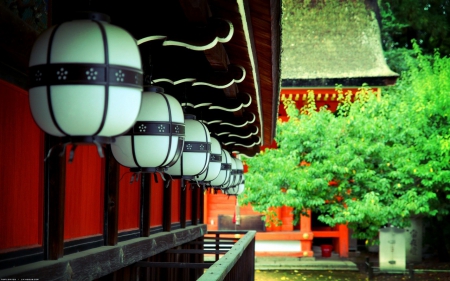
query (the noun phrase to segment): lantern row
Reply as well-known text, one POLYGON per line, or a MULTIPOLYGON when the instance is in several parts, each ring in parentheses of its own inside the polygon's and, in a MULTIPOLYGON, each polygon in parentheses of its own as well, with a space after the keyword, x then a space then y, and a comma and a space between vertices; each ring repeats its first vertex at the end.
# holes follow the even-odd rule
POLYGON ((33 47, 30 59, 30 80, 29 99, 31 111, 35 121, 42 130, 51 135, 61 137, 68 144, 92 143, 100 147, 104 143, 110 144, 114 158, 122 165, 128 167, 134 172, 155 172, 166 173, 174 177, 198 182, 226 190, 232 189, 230 195, 244 183, 242 161, 233 157, 221 147, 219 141, 211 136, 205 124, 196 120, 195 115, 185 114, 180 104, 174 97, 164 93, 163 88, 155 86, 142 86, 143 74, 139 50, 133 37, 126 31, 109 23, 105 15, 89 13, 87 19, 73 20, 48 29, 39 37, 33 47))

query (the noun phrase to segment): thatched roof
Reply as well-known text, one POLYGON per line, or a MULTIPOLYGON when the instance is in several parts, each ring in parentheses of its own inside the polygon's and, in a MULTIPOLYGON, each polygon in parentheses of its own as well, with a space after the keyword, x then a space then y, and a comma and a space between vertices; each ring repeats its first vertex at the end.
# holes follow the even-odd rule
POLYGON ((393 84, 398 74, 390 70, 385 61, 381 43, 380 29, 375 12, 364 3, 373 1, 342 1, 336 0, 318 1, 284 0, 283 4, 282 35, 282 54, 281 63, 283 86, 296 86, 292 84, 308 86, 332 86, 336 83, 359 84, 354 86, 361 86, 362 83, 386 85, 393 84))

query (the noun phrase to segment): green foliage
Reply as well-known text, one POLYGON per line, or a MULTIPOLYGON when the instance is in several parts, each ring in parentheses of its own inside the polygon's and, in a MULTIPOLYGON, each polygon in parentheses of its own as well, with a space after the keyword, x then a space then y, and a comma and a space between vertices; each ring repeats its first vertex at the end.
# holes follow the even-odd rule
POLYGON ((286 102, 285 107, 290 118, 288 122, 278 123, 276 140, 279 149, 269 149, 254 157, 245 160, 249 166, 249 171, 246 175, 246 190, 239 200, 244 204, 251 203, 255 210, 265 213, 270 207, 285 206, 295 207, 296 222, 300 213, 306 210, 320 211, 319 219, 331 226, 340 223, 346 223, 355 230, 355 236, 359 238, 375 238, 380 227, 389 224, 402 227, 408 224, 408 219, 411 215, 444 216, 449 213, 450 201, 450 78, 450 58, 440 58, 439 52, 432 56, 423 55, 418 45, 414 43, 414 57, 406 57, 405 62, 408 67, 396 85, 385 90, 382 95, 365 86, 361 87, 354 97, 338 88, 340 104, 336 115, 326 109, 316 110, 313 92, 310 92, 307 105, 299 111, 292 102, 286 102), (281 192, 279 188, 285 188, 287 192, 281 192))
POLYGON ((405 60, 405 55, 410 56, 414 55, 412 40, 417 42, 425 54, 433 54, 437 48, 442 56, 450 55, 450 0, 378 0, 378 4, 382 20, 381 31, 383 47, 387 62, 391 69, 399 73, 407 69, 408 66, 405 60))

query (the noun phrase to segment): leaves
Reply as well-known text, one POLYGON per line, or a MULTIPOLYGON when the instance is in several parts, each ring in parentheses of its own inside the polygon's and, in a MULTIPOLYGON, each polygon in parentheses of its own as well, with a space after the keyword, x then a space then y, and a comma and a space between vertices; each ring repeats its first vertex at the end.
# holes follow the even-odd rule
POLYGON ((244 204, 250 203, 258 211, 265 212, 268 208, 286 205, 294 208, 296 216, 307 209, 321 212, 319 219, 327 224, 348 223, 358 238, 372 238, 376 236, 379 228, 387 224, 406 225, 410 215, 443 215, 448 214, 450 186, 450 109, 450 58, 440 58, 439 53, 432 56, 423 55, 415 43, 415 57, 407 59, 408 67, 395 86, 388 88, 381 94, 363 85, 353 97, 338 87, 340 104, 336 115, 323 108, 316 110, 313 91, 309 93, 307 105, 299 111, 291 101, 284 104, 290 118, 288 122, 278 123, 276 140, 279 149, 269 149, 253 158, 245 159, 250 168, 246 178, 246 190, 239 200, 244 204), (336 182, 338 186, 330 185, 330 181, 336 182), (285 188, 287 192, 281 192, 279 188, 285 188))

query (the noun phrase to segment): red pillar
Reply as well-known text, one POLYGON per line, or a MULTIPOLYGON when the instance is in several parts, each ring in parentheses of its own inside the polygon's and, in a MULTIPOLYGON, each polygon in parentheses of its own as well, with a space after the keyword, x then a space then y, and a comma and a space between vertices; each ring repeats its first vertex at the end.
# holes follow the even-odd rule
POLYGON ((313 233, 311 230, 311 210, 307 210, 308 216, 303 216, 303 214, 300 218, 300 229, 301 239, 300 237, 302 256, 305 257, 312 257, 314 256, 314 252, 312 250, 313 233))

